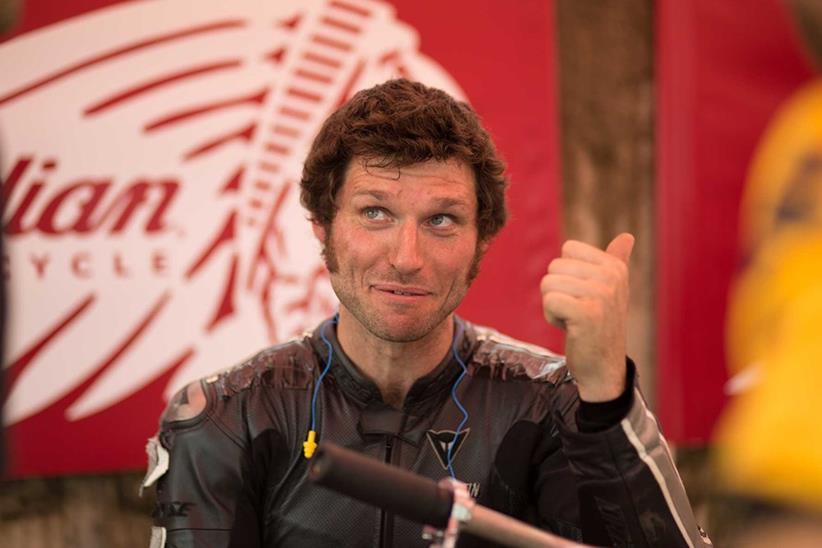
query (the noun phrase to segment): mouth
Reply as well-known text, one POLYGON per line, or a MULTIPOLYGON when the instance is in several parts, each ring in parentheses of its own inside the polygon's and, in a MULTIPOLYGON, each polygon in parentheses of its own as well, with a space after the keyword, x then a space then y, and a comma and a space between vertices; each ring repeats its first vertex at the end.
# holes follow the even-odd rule
POLYGON ((430 295, 430 292, 422 288, 417 287, 401 286, 390 284, 379 284, 372 286, 375 290, 392 295, 403 297, 424 297, 430 295))

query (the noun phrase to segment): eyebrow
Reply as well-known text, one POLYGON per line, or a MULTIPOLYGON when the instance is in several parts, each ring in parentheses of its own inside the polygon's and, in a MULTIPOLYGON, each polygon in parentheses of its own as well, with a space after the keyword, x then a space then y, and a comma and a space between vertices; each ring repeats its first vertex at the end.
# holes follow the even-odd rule
MULTIPOLYGON (((447 197, 442 197, 440 198, 434 198, 433 201, 435 208, 440 209, 448 209, 453 207, 460 208, 468 208, 469 206, 468 202, 461 198, 447 197)), ((393 195, 390 193, 374 189, 362 189, 354 192, 352 198, 366 196, 370 196, 380 201, 386 201, 392 199, 393 195)))
POLYGON ((370 189, 365 190, 361 190, 355 191, 352 197, 367 196, 371 196, 378 200, 385 200, 391 197, 388 193, 382 191, 370 189))
POLYGON ((468 208, 468 203, 464 200, 457 198, 445 197, 443 198, 434 199, 436 204, 439 208, 447 209, 453 207, 457 207, 468 208))

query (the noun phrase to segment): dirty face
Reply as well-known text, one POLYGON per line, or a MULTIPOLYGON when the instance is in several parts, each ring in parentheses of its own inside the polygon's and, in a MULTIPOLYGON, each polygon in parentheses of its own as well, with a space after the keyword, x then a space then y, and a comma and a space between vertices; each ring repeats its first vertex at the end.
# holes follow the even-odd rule
POLYGON ((319 225, 314 226, 315 234, 323 242, 332 285, 341 303, 341 315, 348 313, 369 332, 380 339, 396 342, 409 342, 421 339, 440 326, 451 327, 446 321, 463 298, 477 270, 477 266, 485 246, 479 241, 476 224, 477 206, 474 175, 466 165, 458 161, 438 162, 431 161, 397 169, 370 166, 361 160, 354 159, 336 199, 337 212, 328 230, 319 225))

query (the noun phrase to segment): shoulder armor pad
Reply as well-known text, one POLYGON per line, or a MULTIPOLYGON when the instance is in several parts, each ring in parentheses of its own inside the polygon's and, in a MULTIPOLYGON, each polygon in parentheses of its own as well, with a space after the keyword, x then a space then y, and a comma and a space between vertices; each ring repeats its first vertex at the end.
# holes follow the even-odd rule
POLYGON ((471 363, 476 373, 503 379, 525 377, 534 380, 556 384, 570 380, 570 375, 566 367, 565 357, 538 346, 513 339, 490 328, 474 325, 477 343, 471 363))
POLYGON ((240 364, 214 374, 205 379, 205 384, 214 385, 217 393, 220 397, 227 398, 261 382, 278 387, 294 389, 307 389, 314 377, 317 361, 315 354, 308 341, 308 337, 304 336, 266 349, 240 364))
POLYGON ((162 419, 163 422, 172 422, 192 419, 198 416, 205 410, 207 403, 207 399, 200 380, 191 383, 181 389, 172 397, 163 414, 162 419))

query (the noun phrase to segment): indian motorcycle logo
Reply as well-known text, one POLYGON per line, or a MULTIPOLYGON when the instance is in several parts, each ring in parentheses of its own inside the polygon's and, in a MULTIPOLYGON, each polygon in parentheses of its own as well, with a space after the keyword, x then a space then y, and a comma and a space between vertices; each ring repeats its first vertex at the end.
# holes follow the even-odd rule
POLYGON ((413 77, 462 97, 455 82, 434 62, 419 53, 417 32, 397 19, 390 4, 369 0, 260 2, 250 1, 169 0, 122 3, 22 35, 0 46, 0 128, 3 186, 4 269, 10 308, 6 371, 9 394, 4 413, 9 425, 39 413, 80 386, 79 394, 66 407, 66 420, 78 420, 108 408, 165 374, 167 395, 191 379, 231 364, 263 347, 308 329, 336 305, 314 240, 297 196, 302 161, 323 119, 356 91, 395 76, 413 77))

